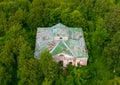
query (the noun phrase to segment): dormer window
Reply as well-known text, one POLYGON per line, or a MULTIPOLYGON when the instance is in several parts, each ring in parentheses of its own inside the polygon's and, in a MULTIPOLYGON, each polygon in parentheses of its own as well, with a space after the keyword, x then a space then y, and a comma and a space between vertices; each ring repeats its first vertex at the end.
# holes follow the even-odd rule
POLYGON ((59 39, 63 39, 61 36, 59 39))
POLYGON ((59 36, 57 36, 53 38, 55 39, 53 40, 68 40, 68 37, 59 36))

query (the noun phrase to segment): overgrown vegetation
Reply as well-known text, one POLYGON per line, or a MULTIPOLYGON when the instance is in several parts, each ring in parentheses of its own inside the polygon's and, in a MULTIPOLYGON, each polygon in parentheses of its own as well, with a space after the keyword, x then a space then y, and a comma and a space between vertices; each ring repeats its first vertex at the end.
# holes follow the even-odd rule
POLYGON ((0 85, 120 85, 120 29, 120 0, 0 0, 0 85), (89 53, 89 57, 88 66, 82 67, 76 67, 68 65, 66 70, 61 69, 59 65, 52 60, 51 56, 48 51, 44 51, 41 56, 39 60, 34 59, 34 53, 36 34, 37 27, 46 27, 55 25, 60 22, 67 26, 76 27, 83 27, 87 48, 89 53))

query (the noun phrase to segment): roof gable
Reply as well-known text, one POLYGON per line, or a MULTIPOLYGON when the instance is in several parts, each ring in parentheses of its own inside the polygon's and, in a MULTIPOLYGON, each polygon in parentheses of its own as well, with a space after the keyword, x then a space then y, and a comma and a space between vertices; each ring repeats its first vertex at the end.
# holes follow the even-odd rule
POLYGON ((59 41, 57 45, 55 46, 53 51, 51 52, 53 56, 58 54, 61 53, 62 53, 74 56, 75 57, 74 53, 72 51, 67 45, 64 41, 59 41))
POLYGON ((55 25, 50 28, 56 29, 54 28, 61 28, 68 27, 60 23, 59 23, 55 25))

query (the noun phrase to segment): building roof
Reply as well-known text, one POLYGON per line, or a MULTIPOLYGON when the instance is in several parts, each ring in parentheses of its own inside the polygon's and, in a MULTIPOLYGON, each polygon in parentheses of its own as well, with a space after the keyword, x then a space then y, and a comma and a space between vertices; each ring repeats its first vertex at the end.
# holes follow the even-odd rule
POLYGON ((76 58, 88 58, 88 55, 86 47, 84 38, 82 28, 76 28, 68 27, 60 23, 57 24, 57 25, 50 27, 42 28, 44 27, 38 27, 37 29, 36 42, 35 53, 34 57, 37 58, 38 58, 43 49, 47 49, 45 48, 49 49, 50 53, 54 56, 60 53, 62 53, 72 56, 76 58))

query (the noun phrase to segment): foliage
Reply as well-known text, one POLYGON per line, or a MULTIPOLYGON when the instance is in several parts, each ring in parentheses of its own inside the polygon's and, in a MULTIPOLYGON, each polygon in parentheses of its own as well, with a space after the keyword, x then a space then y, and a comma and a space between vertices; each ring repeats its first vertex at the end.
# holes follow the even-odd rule
POLYGON ((74 0, 19 0, 0 0, 0 85, 120 85, 120 51, 119 53, 120 47, 120 0, 74 0), (85 39, 89 55, 88 66, 76 67, 68 65, 68 68, 61 68, 59 64, 53 61, 50 53, 46 50, 40 55, 40 59, 34 59, 34 54, 35 40, 37 27, 46 27, 54 25, 58 23, 62 23, 67 26, 76 27, 82 27, 84 32, 85 39))

